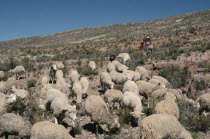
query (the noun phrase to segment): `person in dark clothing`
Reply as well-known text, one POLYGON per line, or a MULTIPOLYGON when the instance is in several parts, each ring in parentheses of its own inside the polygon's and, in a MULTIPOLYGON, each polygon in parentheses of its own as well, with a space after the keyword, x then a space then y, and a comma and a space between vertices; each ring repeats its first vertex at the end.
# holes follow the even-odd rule
POLYGON ((52 65, 50 68, 50 75, 49 73, 50 77, 50 83, 54 84, 55 81, 56 83, 55 76, 57 70, 57 66, 56 65, 52 65))

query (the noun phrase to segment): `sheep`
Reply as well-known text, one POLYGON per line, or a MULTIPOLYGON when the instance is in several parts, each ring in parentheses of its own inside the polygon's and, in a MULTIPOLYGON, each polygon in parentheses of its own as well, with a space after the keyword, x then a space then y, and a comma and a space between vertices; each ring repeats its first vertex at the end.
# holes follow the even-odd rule
POLYGON ((181 94, 181 90, 179 89, 171 89, 162 88, 158 89, 153 92, 152 92, 151 96, 154 100, 155 99, 159 97, 166 97, 168 96, 164 96, 168 93, 166 92, 173 94, 176 98, 177 100, 181 100, 182 98, 181 94))
POLYGON ((91 120, 96 124, 96 136, 98 136, 98 125, 101 124, 106 124, 110 130, 121 127, 117 119, 114 118, 110 113, 106 104, 103 99, 99 96, 95 95, 88 96, 85 103, 85 110, 87 113, 87 114, 91 116, 91 120))
POLYGON ((123 95, 123 93, 119 90, 114 89, 110 89, 106 91, 104 95, 104 99, 105 99, 107 103, 108 101, 108 103, 109 108, 112 112, 113 110, 116 102, 117 104, 117 109, 119 109, 119 103, 123 95))
POLYGON ((7 95, 0 93, 0 115, 4 114, 4 112, 5 114, 7 110, 10 106, 10 104, 14 103, 16 100, 16 95, 14 94, 7 95))
POLYGON ((50 80, 48 76, 43 76, 41 80, 41 85, 44 86, 44 85, 49 83, 49 79, 50 80))
POLYGON ((20 74, 24 74, 26 79, 26 72, 24 67, 22 66, 16 66, 16 67, 8 72, 11 74, 16 74, 16 80, 18 80, 20 75, 20 74))
POLYGON ((141 121, 140 128, 140 138, 143 139, 156 139, 171 138, 188 139, 192 139, 191 135, 179 122, 176 117, 166 114, 154 114, 145 118, 141 121))
POLYGON ((136 83, 139 89, 139 94, 145 97, 145 98, 149 98, 147 97, 151 96, 152 92, 162 87, 160 86, 149 83, 145 81, 137 81, 136 83))
POLYGON ((134 112, 132 113, 135 118, 140 118, 143 113, 142 112, 142 103, 140 97, 136 94, 135 94, 132 92, 127 91, 125 92, 124 93, 121 99, 122 105, 133 108, 134 110, 134 112))
POLYGON ((76 114, 76 108, 75 106, 71 106, 68 102, 68 100, 67 96, 58 90, 56 89, 50 89, 47 93, 47 100, 45 105, 50 104, 50 107, 52 111, 53 109, 53 114, 55 117, 59 117, 61 113, 65 113, 66 115, 67 116, 73 120, 74 122, 77 119, 76 114))
POLYGON ((80 82, 78 81, 74 83, 72 88, 73 96, 76 96, 76 103, 78 104, 82 102, 82 100, 83 88, 80 82))
POLYGON ((61 62, 55 62, 54 64, 56 65, 58 69, 63 69, 65 67, 63 63, 61 62))
POLYGON ((115 64, 116 70, 116 71, 122 73, 124 71, 130 69, 128 67, 122 64, 117 64, 116 66, 115 64))
POLYGON ((88 66, 90 68, 93 70, 95 70, 97 67, 95 61, 89 61, 88 66))
POLYGON ((83 94, 87 94, 87 93, 89 86, 89 80, 85 77, 81 77, 79 81, 82 86, 83 92, 83 94))
POLYGON ((156 85, 160 85, 164 87, 164 89, 166 85, 161 81, 157 79, 152 78, 152 80, 151 78, 148 82, 156 85))
POLYGON ((139 95, 139 89, 137 85, 134 81, 129 80, 125 82, 123 86, 123 92, 129 91, 135 93, 137 95, 139 95))
POLYGON ((55 86, 55 88, 68 95, 69 95, 69 93, 71 85, 67 83, 66 82, 63 76, 63 71, 61 70, 59 70, 57 71, 55 76, 57 80, 55 86))
POLYGON ((7 87, 6 88, 6 83, 4 82, 0 82, 0 93, 4 93, 4 92, 7 87))
POLYGON ((100 82, 102 87, 102 91, 106 91, 107 88, 112 89, 114 88, 114 82, 113 84, 112 79, 110 75, 108 74, 110 73, 105 72, 101 72, 100 75, 100 82))
POLYGON ((125 83, 128 79, 123 73, 119 73, 115 71, 112 71, 109 73, 113 82, 117 84, 121 84, 125 83))
POLYGON ((114 63, 113 62, 109 62, 106 66, 107 72, 111 73, 109 72, 114 71, 115 71, 116 68, 114 63))
POLYGON ((172 99, 167 99, 165 100, 164 100, 156 104, 155 109, 155 113, 160 114, 169 114, 175 116, 178 120, 179 116, 179 109, 176 102, 172 99))
POLYGON ((5 76, 4 72, 2 71, 0 71, 0 80, 2 80, 5 76))
POLYGON ((12 91, 13 89, 14 94, 16 94, 16 96, 22 98, 20 99, 24 99, 27 98, 29 94, 28 91, 27 91, 23 89, 18 89, 14 86, 12 86, 12 91))
POLYGON ((17 135, 21 137, 21 138, 26 137, 30 137, 31 133, 31 123, 29 121, 25 120, 20 116, 13 113, 7 113, 0 116, 0 136, 1 136, 5 135, 7 139, 8 135, 17 135))
POLYGON ((62 125, 57 125, 59 124, 52 123, 48 121, 41 121, 43 122, 38 122, 32 126, 31 133, 31 139, 73 139, 73 138, 62 125))
POLYGON ((165 84, 166 88, 170 88, 171 86, 167 79, 164 78, 160 76, 153 76, 152 79, 156 79, 165 84))
POLYGON ((116 58, 122 61, 123 64, 125 64, 129 59, 130 61, 130 57, 128 53, 120 53, 116 58))
POLYGON ((199 96, 197 100, 195 101, 200 105, 196 106, 199 108, 199 114, 200 116, 202 112, 206 111, 210 111, 210 94, 204 94, 200 96, 199 96))
POLYGON ((78 72, 76 71, 78 70, 72 70, 71 72, 70 70, 70 75, 69 76, 72 83, 73 83, 79 80, 80 76, 78 72))
POLYGON ((150 78, 149 73, 144 67, 140 66, 139 66, 137 67, 136 67, 135 71, 140 73, 140 78, 141 80, 148 81, 150 78))

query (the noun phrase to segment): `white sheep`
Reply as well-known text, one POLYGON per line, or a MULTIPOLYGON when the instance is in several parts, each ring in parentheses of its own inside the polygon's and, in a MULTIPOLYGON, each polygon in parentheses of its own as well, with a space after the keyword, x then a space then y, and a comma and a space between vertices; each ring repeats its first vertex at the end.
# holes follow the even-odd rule
POLYGON ((153 76, 152 79, 156 79, 165 84, 166 88, 170 88, 171 86, 168 80, 160 76, 153 76))
POLYGON ((57 80, 55 86, 55 88, 60 90, 62 92, 68 95, 69 95, 71 85, 66 82, 63 75, 63 71, 61 70, 59 70, 57 71, 55 76, 57 80))
POLYGON ((100 75, 100 81, 102 88, 103 91, 106 91, 106 89, 109 89, 107 88, 112 89, 114 88, 114 82, 113 84, 112 79, 108 72, 101 72, 100 75))
POLYGON ((52 123, 48 121, 41 121, 43 122, 39 122, 35 124, 34 124, 31 130, 31 139, 73 139, 73 138, 68 132, 62 125, 57 125, 59 124, 52 123))
POLYGON ((115 104, 117 104, 117 109, 119 109, 119 103, 123 95, 123 93, 119 90, 114 89, 110 89, 106 91, 104 95, 104 99, 105 99, 107 103, 108 101, 108 105, 111 111, 113 111, 115 104))
POLYGON ((115 65, 116 71, 122 73, 124 71, 130 69, 128 67, 120 63, 115 65))
POLYGON ((0 115, 4 114, 4 112, 5 114, 7 110, 10 106, 10 104, 14 103, 16 100, 16 95, 14 94, 7 95, 0 93, 0 115))
POLYGON ((151 78, 148 82, 156 85, 160 85, 164 87, 164 89, 166 85, 164 84, 166 83, 164 83, 160 80, 152 78, 152 80, 151 78))
POLYGON ((70 70, 70 75, 69 76, 72 83, 73 83, 79 80, 80 76, 77 70, 72 70, 71 72, 70 70))
POLYGON ((135 110, 134 111, 132 114, 135 118, 140 118, 143 113, 142 112, 142 103, 140 97, 136 94, 135 94, 132 92, 127 91, 125 92, 124 93, 121 100, 122 104, 123 105, 131 108, 135 110))
POLYGON ((108 125, 108 128, 111 129, 115 128, 119 128, 120 125, 117 119, 113 117, 110 113, 106 104, 103 99, 99 96, 95 95, 88 96, 85 103, 85 110, 87 113, 87 114, 91 116, 91 120, 96 124, 96 134, 98 137, 98 125, 100 124, 104 124, 108 125))
POLYGON ((5 93, 3 92, 7 89, 6 82, 0 82, 0 93, 5 93))
POLYGON ((118 59, 122 59, 123 64, 125 64, 128 60, 132 60, 131 59, 128 53, 120 53, 116 58, 118 59))
POLYGON ((24 67, 22 66, 18 66, 8 72, 11 74, 16 74, 16 80, 20 78, 18 77, 22 74, 24 74, 25 75, 25 79, 26 77, 26 72, 24 67))
POLYGON ((129 80, 125 82, 123 86, 123 92, 129 91, 135 93, 137 95, 139 95, 139 89, 137 85, 134 81, 129 80))
POLYGON ((162 87, 160 86, 149 83, 145 81, 137 81, 136 83, 139 89, 139 94, 147 98, 150 96, 151 96, 152 92, 162 87))
POLYGON ((81 77, 79 81, 82 86, 83 92, 83 94, 87 94, 87 93, 89 86, 89 80, 85 77, 81 77))
POLYGON ((77 119, 76 114, 76 108, 75 106, 71 106, 68 102, 68 100, 67 96, 63 93, 56 89, 50 89, 47 93, 47 100, 46 104, 50 104, 50 107, 52 111, 53 109, 53 114, 56 118, 57 117, 63 112, 65 112, 66 116, 70 118, 74 121, 77 119))
POLYGON ((173 94, 176 98, 176 100, 181 100, 182 98, 181 94, 181 90, 179 89, 173 89, 161 88, 159 89, 158 89, 153 92, 152 91, 151 97, 155 99, 159 97, 169 97, 165 95, 168 94, 166 93, 170 93, 173 94))
POLYGON ((88 66, 89 67, 93 70, 95 70, 97 67, 95 61, 89 61, 88 66))
POLYGON ((168 99, 164 100, 156 104, 155 109, 155 113, 160 114, 169 114, 176 117, 178 120, 179 116, 179 109, 177 103, 173 100, 175 99, 168 99))
POLYGON ((117 84, 121 84, 125 83, 128 79, 123 73, 121 73, 114 71, 112 71, 109 73, 113 82, 117 84))
POLYGON ((148 81, 150 78, 149 73, 144 67, 140 66, 139 66, 137 67, 136 67, 135 71, 140 73, 140 78, 141 80, 148 81))
POLYGON ((108 62, 106 66, 107 72, 115 71, 116 68, 114 63, 112 62, 108 62))
POLYGON ((5 76, 4 72, 2 71, 0 71, 0 80, 2 80, 5 76))
POLYGON ((0 136, 5 135, 7 138, 9 134, 10 135, 17 135, 21 137, 21 138, 26 137, 30 137, 31 131, 31 123, 29 121, 25 120, 20 116, 13 113, 7 113, 0 116, 0 136))
POLYGON ((140 128, 140 135, 141 139, 156 139, 171 138, 188 139, 192 139, 191 135, 179 122, 176 117, 166 114, 154 114, 145 118, 141 121, 140 128))
POLYGON ((14 93, 15 94, 17 95, 15 96, 22 98, 20 99, 24 99, 28 97, 29 93, 27 90, 22 89, 18 89, 14 86, 12 86, 12 90, 14 93))
POLYGON ((73 96, 76 96, 76 101, 78 104, 82 102, 82 100, 83 88, 80 82, 78 80, 76 83, 75 81, 72 88, 73 96))
POLYGON ((210 94, 204 94, 200 96, 199 96, 197 100, 196 101, 199 105, 198 104, 199 111, 199 115, 201 115, 201 113, 205 111, 210 112, 210 94))

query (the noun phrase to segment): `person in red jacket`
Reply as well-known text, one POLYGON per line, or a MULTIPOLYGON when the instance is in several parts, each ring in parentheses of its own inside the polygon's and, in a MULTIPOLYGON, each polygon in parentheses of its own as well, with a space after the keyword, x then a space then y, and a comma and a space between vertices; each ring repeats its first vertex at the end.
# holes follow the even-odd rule
POLYGON ((144 41, 142 41, 140 45, 140 49, 143 50, 144 50, 145 44, 144 46, 144 41))

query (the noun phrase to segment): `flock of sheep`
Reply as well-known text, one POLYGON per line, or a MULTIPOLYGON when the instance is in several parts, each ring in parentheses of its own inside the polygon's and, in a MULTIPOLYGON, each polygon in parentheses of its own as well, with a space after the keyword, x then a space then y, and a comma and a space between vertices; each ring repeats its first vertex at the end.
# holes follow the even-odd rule
MULTIPOLYGON (((129 55, 126 53, 120 53, 115 60, 111 60, 106 64, 106 68, 100 71, 100 81, 103 93, 98 93, 98 95, 92 95, 88 93, 90 88, 91 83, 88 78, 80 75, 77 70, 71 70, 68 75, 70 82, 65 79, 62 70, 57 70, 55 77, 56 79, 56 84, 49 84, 49 76, 42 77, 40 84, 40 100, 38 105, 41 109, 50 111, 54 117, 54 122, 50 121, 46 121, 38 122, 33 125, 27 120, 20 116, 12 113, 7 113, 7 109, 11 104, 15 102, 17 97, 26 100, 29 94, 27 90, 22 89, 18 89, 10 83, 11 79, 5 82, 0 82, 0 136, 17 135, 24 138, 24 137, 34 139, 68 139, 73 138, 61 124, 68 120, 67 124, 71 127, 74 127, 77 120, 81 120, 77 116, 77 112, 76 105, 82 107, 86 113, 96 125, 96 136, 98 133, 98 126, 104 124, 108 126, 109 131, 120 129, 119 117, 115 115, 116 110, 126 107, 131 108, 133 117, 137 120, 139 120, 140 132, 140 137, 143 139, 160 139, 168 137, 172 138, 191 139, 191 134, 182 126, 178 120, 179 116, 179 109, 177 105, 177 100, 182 100, 190 103, 201 111, 210 111, 210 94, 206 94, 202 95, 195 101, 186 97, 180 89, 174 89, 170 88, 170 83, 165 78, 158 76, 151 77, 149 71, 141 66, 136 67, 135 71, 129 69, 126 65, 127 62, 131 60, 129 55), (150 102, 160 97, 164 98, 155 104, 155 114, 146 117, 143 111, 145 107, 149 107, 150 102), (5 94, 4 89, 10 86, 14 93, 5 94), (114 89, 116 85, 121 85, 123 86, 122 90, 114 89), (147 101, 147 106, 144 106, 142 101, 143 99, 147 101)), ((19 79, 19 74, 26 73, 23 66, 19 66, 9 72, 16 74, 16 80, 19 79)), ((92 70, 96 70, 97 67, 94 61, 90 61, 88 65, 92 70)), ((4 76, 4 72, 0 71, 0 81, 4 76)))

